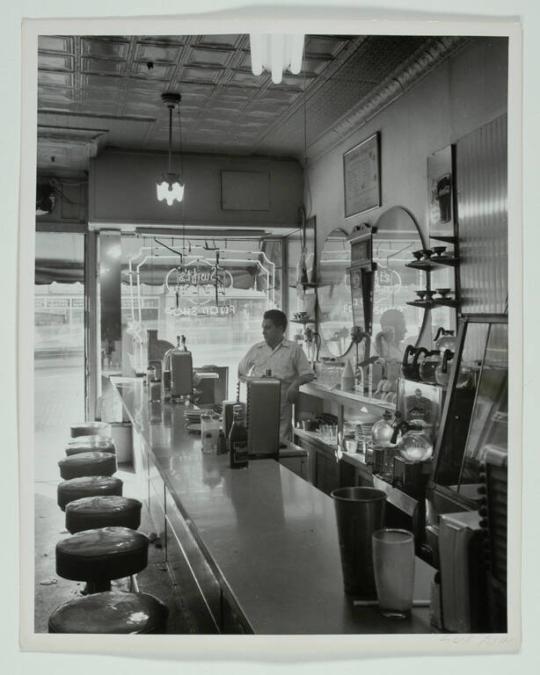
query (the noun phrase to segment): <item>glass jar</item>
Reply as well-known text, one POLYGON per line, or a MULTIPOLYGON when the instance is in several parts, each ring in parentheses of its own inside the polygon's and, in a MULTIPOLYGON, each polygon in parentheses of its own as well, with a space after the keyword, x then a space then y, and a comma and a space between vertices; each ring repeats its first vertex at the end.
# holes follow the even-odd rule
POLYGON ((389 411, 385 411, 380 419, 374 423, 371 432, 371 436, 374 447, 385 447, 389 446, 394 432, 394 428, 391 423, 392 417, 392 413, 389 411))
POLYGON ((433 445, 426 435, 422 426, 417 422, 408 426, 408 430, 402 437, 399 443, 398 448, 399 452, 403 458, 411 462, 419 462, 429 460, 433 453, 433 445))

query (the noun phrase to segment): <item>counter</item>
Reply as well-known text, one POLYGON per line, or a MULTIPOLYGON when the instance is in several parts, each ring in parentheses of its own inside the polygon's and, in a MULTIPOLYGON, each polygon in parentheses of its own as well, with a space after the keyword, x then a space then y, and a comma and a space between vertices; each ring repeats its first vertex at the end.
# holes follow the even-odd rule
MULTIPOLYGON (((409 620, 395 622, 381 616, 375 607, 356 604, 343 590, 335 515, 332 499, 275 461, 267 459, 251 461, 247 469, 233 470, 228 467, 228 456, 202 455, 199 437, 188 432, 184 424, 184 406, 177 404, 149 404, 141 380, 115 382, 139 445, 158 470, 165 487, 164 511, 177 509, 177 514, 165 514, 169 524, 184 520, 175 535, 181 543, 184 526, 191 533, 215 578, 220 594, 219 602, 207 602, 219 631, 223 629, 223 603, 233 607, 245 631, 260 634, 419 633, 431 632, 428 607, 415 607, 409 620)), ((417 559, 415 599, 428 600, 433 569, 417 559)))

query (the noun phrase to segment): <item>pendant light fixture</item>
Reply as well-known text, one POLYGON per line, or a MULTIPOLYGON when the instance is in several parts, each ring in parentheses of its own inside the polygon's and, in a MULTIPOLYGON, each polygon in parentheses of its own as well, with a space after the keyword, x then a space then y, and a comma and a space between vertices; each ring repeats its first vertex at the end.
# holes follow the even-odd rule
POLYGON ((184 187, 179 174, 173 172, 171 168, 172 140, 172 121, 173 110, 178 106, 178 112, 180 132, 180 147, 181 145, 181 131, 180 108, 181 94, 170 92, 166 92, 161 94, 161 98, 167 107, 169 112, 169 131, 168 154, 168 172, 161 176, 161 180, 157 184, 157 199, 161 201, 165 200, 170 207, 175 201, 182 202, 184 193, 184 187))
POLYGON ((271 71, 273 83, 278 84, 282 81, 283 73, 286 69, 295 74, 299 74, 301 70, 304 45, 304 34, 250 34, 251 63, 253 75, 259 76, 264 70, 271 71))

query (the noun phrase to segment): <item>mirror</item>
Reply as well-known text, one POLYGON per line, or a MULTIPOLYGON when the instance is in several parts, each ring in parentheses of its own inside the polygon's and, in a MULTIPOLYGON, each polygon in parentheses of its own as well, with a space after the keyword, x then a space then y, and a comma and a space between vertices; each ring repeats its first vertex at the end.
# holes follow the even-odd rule
POLYGON ((500 459, 508 454, 508 327, 505 316, 478 317, 462 320, 458 337, 458 345, 447 396, 447 401, 441 426, 443 430, 436 451, 436 462, 434 474, 435 483, 446 487, 458 493, 466 500, 475 500, 479 498, 478 488, 482 480, 480 475, 488 452, 495 453, 500 459))
POLYGON ((347 233, 339 228, 334 230, 328 235, 321 252, 319 263, 318 290, 319 320, 319 332, 323 343, 330 355, 338 357, 344 354, 350 344, 350 332, 353 324, 351 298, 348 269, 350 265, 350 247, 347 233))
POLYGON ((411 252, 426 248, 424 240, 414 217, 404 207, 392 207, 383 213, 375 223, 373 239, 373 262, 377 265, 374 277, 373 304, 373 325, 372 334, 375 353, 387 360, 402 360, 404 351, 407 345, 415 345, 421 336, 426 314, 425 309, 406 304, 418 299, 415 291, 426 288, 425 272, 405 266, 414 259, 411 252))
MULTIPOLYGON (((407 345, 416 345, 421 335, 426 317, 425 309, 406 304, 419 299, 415 292, 426 287, 425 272, 405 266, 414 259, 411 252, 426 248, 422 234, 413 216, 404 207, 392 207, 381 215, 373 227, 372 246, 372 260, 376 267, 373 277, 373 305, 371 314, 372 354, 380 356, 388 361, 401 361, 407 345)), ((325 241, 320 258, 318 291, 319 313, 319 330, 323 344, 330 355, 337 357, 343 356, 351 343, 350 332, 354 324, 349 269, 351 265, 351 248, 347 233, 340 229, 334 229, 325 241)), ((356 325, 366 328, 360 320, 365 314, 363 304, 368 301, 362 287, 363 282, 359 279, 354 294, 356 325)))

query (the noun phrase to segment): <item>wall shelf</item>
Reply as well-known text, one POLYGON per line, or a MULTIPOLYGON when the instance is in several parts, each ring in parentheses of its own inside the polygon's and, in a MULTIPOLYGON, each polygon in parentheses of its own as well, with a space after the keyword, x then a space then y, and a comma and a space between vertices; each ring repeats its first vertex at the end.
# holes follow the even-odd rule
POLYGON ((336 402, 340 405, 351 405, 351 403, 356 403, 365 407, 369 413, 380 415, 386 410, 395 411, 395 404, 364 396, 357 392, 349 391, 343 391, 339 389, 327 387, 327 386, 314 382, 302 385, 299 392, 319 398, 336 402))
POLYGON ((420 308, 429 309, 435 306, 435 302, 431 300, 432 301, 424 300, 418 300, 416 301, 409 301, 405 304, 415 307, 420 308))
POLYGON ((447 297, 443 297, 430 300, 424 300, 410 301, 405 304, 419 308, 430 309, 434 307, 442 306, 453 307, 453 308, 457 307, 457 302, 455 299, 447 297))
POLYGON ((430 272, 439 268, 442 266, 449 266, 454 267, 459 264, 458 258, 451 256, 442 256, 433 256, 426 260, 415 260, 406 264, 406 267, 416 269, 427 272, 430 272))
POLYGON ((416 260, 406 264, 405 267, 416 269, 421 271, 430 272, 437 268, 437 265, 432 264, 431 260, 416 260))
POLYGON ((451 235, 429 235, 429 238, 434 240, 436 241, 440 241, 445 243, 454 244, 456 243, 456 237, 451 235))
POLYGON ((446 306, 456 308, 458 305, 456 299, 448 297, 442 297, 440 298, 436 298, 432 301, 434 306, 446 306))
POLYGON ((460 261, 456 257, 452 256, 448 256, 444 255, 438 256, 434 256, 429 259, 436 267, 440 265, 446 266, 450 266, 454 267, 458 265, 460 261))
POLYGON ((300 324, 303 325, 311 323, 315 323, 315 319, 313 318, 307 318, 302 320, 294 319, 290 319, 290 323, 300 324))

